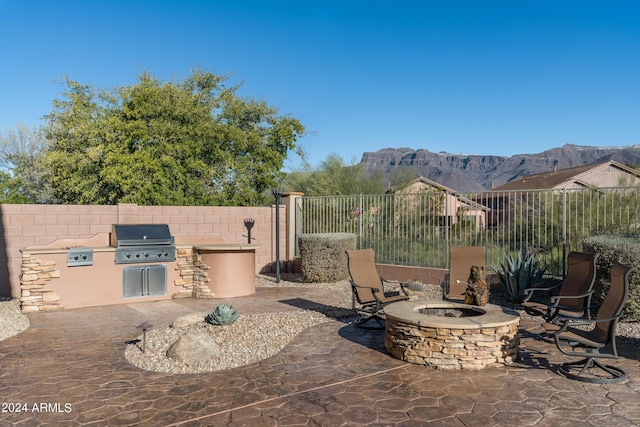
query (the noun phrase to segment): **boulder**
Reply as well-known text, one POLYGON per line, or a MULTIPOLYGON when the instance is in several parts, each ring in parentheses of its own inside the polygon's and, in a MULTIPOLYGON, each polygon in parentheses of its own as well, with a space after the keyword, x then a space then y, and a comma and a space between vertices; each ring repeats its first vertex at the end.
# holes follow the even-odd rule
POLYGON ((167 357, 188 364, 205 362, 209 360, 220 353, 220 347, 215 342, 211 336, 204 332, 196 331, 190 331, 178 339, 167 351, 167 357))
POLYGON ((203 323, 207 313, 201 312, 193 312, 195 313, 190 313, 186 315, 181 316, 177 318, 172 322, 171 327, 176 329, 180 328, 184 328, 201 323, 203 323))

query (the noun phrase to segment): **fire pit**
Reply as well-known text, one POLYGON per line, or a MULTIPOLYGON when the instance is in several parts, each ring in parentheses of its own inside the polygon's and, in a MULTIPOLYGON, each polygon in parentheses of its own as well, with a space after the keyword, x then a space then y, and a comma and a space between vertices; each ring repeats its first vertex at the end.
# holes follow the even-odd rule
POLYGON ((402 301, 387 305, 384 310, 386 318, 385 346, 394 357, 412 363, 419 364, 441 369, 480 369, 490 366, 511 364, 517 355, 519 340, 518 332, 519 316, 517 312, 507 308, 490 304, 480 307, 444 301, 402 301))

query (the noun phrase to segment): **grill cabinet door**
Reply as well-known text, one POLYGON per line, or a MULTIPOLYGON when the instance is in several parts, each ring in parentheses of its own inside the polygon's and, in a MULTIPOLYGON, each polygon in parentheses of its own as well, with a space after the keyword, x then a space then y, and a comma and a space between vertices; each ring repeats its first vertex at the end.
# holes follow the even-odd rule
POLYGON ((166 265, 152 265, 146 267, 147 283, 147 295, 165 295, 167 291, 167 272, 166 265))
POLYGON ((167 271, 165 265, 148 265, 146 266, 133 266, 123 268, 123 293, 124 297, 138 297, 147 296, 166 295, 166 289, 167 271))

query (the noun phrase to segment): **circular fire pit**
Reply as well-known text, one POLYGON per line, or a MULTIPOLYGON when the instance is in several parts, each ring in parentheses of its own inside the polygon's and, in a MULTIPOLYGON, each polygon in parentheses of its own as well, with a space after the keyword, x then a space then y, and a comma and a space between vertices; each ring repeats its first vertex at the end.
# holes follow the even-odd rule
POLYGON ((385 346, 394 357, 412 363, 419 364, 441 369, 481 369, 488 366, 511 364, 517 355, 519 340, 518 334, 519 316, 517 312, 507 308, 490 304, 480 307, 444 301, 402 301, 387 305, 384 310, 386 318, 385 346))

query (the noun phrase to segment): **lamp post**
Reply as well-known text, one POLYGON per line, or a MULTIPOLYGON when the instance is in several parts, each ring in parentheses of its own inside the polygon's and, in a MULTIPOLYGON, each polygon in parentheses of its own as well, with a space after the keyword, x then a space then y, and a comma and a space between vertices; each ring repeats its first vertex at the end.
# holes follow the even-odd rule
POLYGON ((283 189, 273 189, 272 192, 275 198, 276 204, 275 209, 275 235, 276 243, 275 241, 276 272, 276 283, 280 283, 280 247, 279 243, 280 239, 280 226, 279 209, 281 198, 283 194, 283 189))

